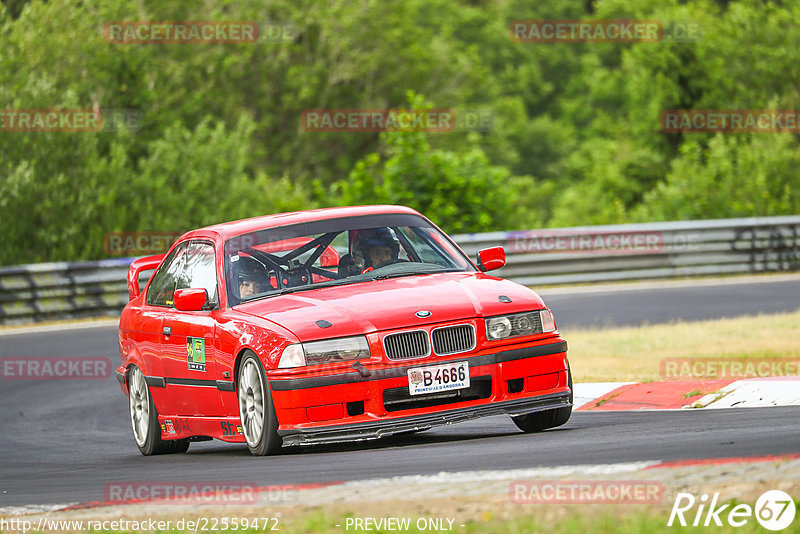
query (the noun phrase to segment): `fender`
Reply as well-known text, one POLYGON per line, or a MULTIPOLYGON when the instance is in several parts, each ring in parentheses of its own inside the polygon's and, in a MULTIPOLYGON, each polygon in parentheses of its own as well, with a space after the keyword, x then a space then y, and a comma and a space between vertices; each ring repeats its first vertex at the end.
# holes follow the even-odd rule
POLYGON ((229 371, 235 373, 238 356, 243 350, 250 349, 258 355, 266 371, 277 368, 281 353, 288 344, 299 342, 299 338, 291 331, 265 318, 244 313, 244 316, 219 325, 217 330, 219 343, 217 361, 220 371, 229 371))
POLYGON ((120 385, 124 393, 127 395, 128 393, 127 375, 128 371, 132 365, 136 365, 146 377, 151 376, 161 376, 163 375, 148 368, 143 357, 141 355, 137 349, 131 349, 121 365, 116 368, 117 380, 120 380, 119 373, 123 374, 124 381, 120 381, 120 385))

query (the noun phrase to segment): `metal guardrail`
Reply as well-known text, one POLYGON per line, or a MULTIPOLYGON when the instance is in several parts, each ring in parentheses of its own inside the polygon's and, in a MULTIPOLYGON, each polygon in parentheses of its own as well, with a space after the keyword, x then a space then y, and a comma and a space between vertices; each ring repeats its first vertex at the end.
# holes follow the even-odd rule
POLYGON ((507 265, 496 274, 526 285, 568 284, 742 273, 774 272, 800 270, 800 216, 766 217, 597 226, 526 231, 458 235, 452 236, 465 252, 473 257, 480 249, 501 244, 506 248, 507 265))
MULTIPOLYGON (((493 274, 530 286, 742 273, 774 272, 800 270, 800 216, 772 217, 634 224, 454 235, 454 240, 473 258, 480 249, 496 246, 506 247, 507 265, 493 274)), ((116 316, 128 300, 126 274, 133 257, 98 261, 50 263, 0 267, 0 324, 23 324, 45 320, 89 317, 116 316)), ((143 284, 151 273, 144 273, 143 284)))
POLYGON ((115 259, 95 261, 46 263, 14 266, 0 268, 0 324, 23 324, 46 320, 90 317, 117 316, 128 300, 127 284, 126 280, 128 268, 134 258, 115 259))

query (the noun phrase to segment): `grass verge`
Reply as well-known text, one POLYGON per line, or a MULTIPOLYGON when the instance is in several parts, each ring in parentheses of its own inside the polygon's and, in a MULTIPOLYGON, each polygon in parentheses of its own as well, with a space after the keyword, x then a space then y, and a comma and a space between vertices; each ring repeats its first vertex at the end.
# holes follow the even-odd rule
POLYGON ((562 329, 561 333, 569 344, 569 356, 575 382, 630 381, 653 381, 664 380, 660 372, 660 362, 667 358, 760 359, 785 359, 800 360, 800 311, 796 312, 693 322, 680 322, 638 327, 617 327, 574 330, 562 329))
MULTIPOLYGON (((665 531, 682 533, 689 532, 708 532, 710 527, 681 527, 677 522, 671 527, 667 526, 670 509, 644 510, 632 510, 625 506, 571 505, 547 508, 540 506, 536 512, 529 512, 509 517, 496 517, 487 512, 482 520, 468 520, 463 526, 454 524, 451 531, 458 534, 576 534, 660 533, 665 531)), ((340 534, 344 532, 365 532, 352 526, 347 529, 343 518, 319 512, 315 512, 281 526, 281 532, 292 534, 340 534)), ((711 526, 715 532, 722 534, 764 532, 755 519, 751 518, 743 527, 737 528, 723 523, 723 527, 711 526)), ((401 532, 416 533, 425 533, 438 530, 425 527, 424 523, 416 524, 417 518, 411 518, 410 528, 401 532)), ((379 529, 370 531, 376 533, 398 532, 397 529, 379 529)), ((706 519, 704 514, 701 522, 706 519)), ((693 520, 693 515, 687 523, 693 520)))
MULTIPOLYGON (((703 513, 698 527, 691 526, 695 512, 684 514, 688 526, 682 527, 676 519, 672 527, 667 525, 671 509, 667 507, 638 508, 627 505, 536 505, 514 514, 496 514, 484 511, 481 518, 459 521, 453 517, 404 515, 390 513, 383 515, 367 515, 350 511, 338 513, 327 510, 315 509, 276 522, 268 520, 266 529, 261 528, 261 521, 258 528, 222 529, 213 531, 240 534, 261 534, 272 531, 288 534, 340 534, 350 532, 370 532, 374 534, 403 532, 413 534, 426 534, 432 532, 450 532, 457 534, 609 534, 629 533, 652 534, 664 532, 693 533, 713 531, 719 534, 746 534, 765 531, 753 516, 742 527, 734 527, 726 523, 727 513, 720 515, 722 526, 715 526, 712 521, 709 527, 702 526, 707 514, 703 513), (391 517, 392 523, 387 522, 391 517)), ((187 534, 192 531, 172 529, 163 532, 174 534, 187 534)), ((108 534, 133 534, 133 531, 102 531, 108 534)), ((797 532, 790 527, 786 532, 797 532)))

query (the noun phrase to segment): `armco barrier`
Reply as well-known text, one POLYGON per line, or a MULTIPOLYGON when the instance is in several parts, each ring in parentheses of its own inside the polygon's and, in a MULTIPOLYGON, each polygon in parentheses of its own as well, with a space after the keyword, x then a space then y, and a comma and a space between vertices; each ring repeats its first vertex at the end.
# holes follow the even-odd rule
POLYGON ((127 284, 126 279, 128 267, 134 258, 122 258, 96 261, 47 263, 24 265, 0 268, 0 324, 22 324, 46 320, 90 317, 117 316, 128 300, 127 284))
MULTIPOLYGON (((530 286, 709 275, 800 270, 800 216, 773 217, 635 224, 455 235, 454 240, 473 258, 480 249, 495 246, 504 246, 507 253, 507 266, 492 273, 530 286)), ((23 324, 45 320, 87 317, 116 316, 127 301, 126 273, 132 257, 88 262, 34 264, 0 268, 0 324, 23 324)), ((146 272, 141 280, 142 285, 153 272, 146 272)))
POLYGON ((800 216, 767 217, 598 226, 527 231, 457 235, 453 237, 465 252, 473 257, 480 249, 501 244, 507 249, 507 265, 496 274, 526 285, 562 284, 741 273, 771 272, 800 270, 800 216))

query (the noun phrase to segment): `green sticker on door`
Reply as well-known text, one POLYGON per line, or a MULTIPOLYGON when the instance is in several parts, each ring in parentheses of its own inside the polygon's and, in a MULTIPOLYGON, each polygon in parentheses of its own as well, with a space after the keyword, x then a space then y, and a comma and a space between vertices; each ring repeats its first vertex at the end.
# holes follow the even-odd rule
POLYGON ((206 372, 205 347, 205 342, 204 338, 197 338, 187 337, 187 353, 188 369, 191 370, 206 372))

